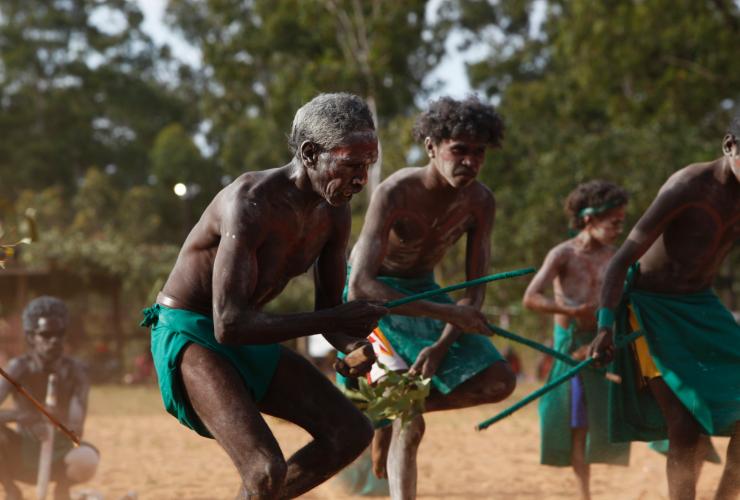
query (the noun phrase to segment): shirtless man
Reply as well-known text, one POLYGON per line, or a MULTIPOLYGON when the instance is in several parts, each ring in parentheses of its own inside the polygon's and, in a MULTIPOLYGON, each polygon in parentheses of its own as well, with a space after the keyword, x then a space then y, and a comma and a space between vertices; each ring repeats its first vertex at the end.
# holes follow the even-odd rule
MULTIPOLYGON (((38 402, 44 402, 50 373, 56 375, 57 407, 54 415, 78 436, 82 436, 87 407, 90 384, 84 364, 63 354, 63 345, 68 319, 67 308, 62 301, 54 297, 42 296, 30 302, 23 313, 23 325, 30 349, 28 353, 10 360, 6 372, 21 384, 38 402)), ((17 392, 8 381, 0 377, 0 405, 12 392, 16 408, 0 412, 0 482, 5 490, 5 498, 11 500, 23 498, 20 490, 14 481, 35 484, 37 480, 41 442, 48 438, 49 421, 24 397, 17 392), (17 422, 17 432, 9 428, 6 423, 17 422)), ((99 454, 93 446, 84 442, 76 449, 68 437, 55 431, 50 480, 55 482, 54 499, 68 499, 70 485, 90 480, 95 473, 99 460, 99 454)))
MULTIPOLYGON (((373 195, 361 234, 350 258, 351 268, 347 297, 387 301, 438 287, 434 282, 433 271, 448 249, 464 234, 467 238, 466 265, 467 280, 487 275, 490 253, 490 235, 494 220, 495 206, 493 194, 475 179, 484 162, 486 148, 499 146, 503 133, 503 124, 492 107, 472 97, 461 102, 445 97, 435 102, 417 119, 414 134, 422 142, 430 161, 426 166, 403 168, 381 183, 373 195)), ((392 315, 383 319, 373 334, 376 355, 383 353, 386 366, 400 370, 406 369, 432 379, 432 393, 426 401, 426 411, 454 409, 501 401, 514 390, 515 376, 490 341, 486 318, 479 310, 484 300, 485 286, 467 289, 464 297, 455 304, 447 295, 435 300, 418 301, 394 309, 392 315)), ((379 476, 386 472, 385 449, 390 437, 387 467, 392 499, 410 499, 416 496, 416 452, 424 431, 424 420, 420 414, 404 428, 399 420, 376 434, 374 469, 379 476)))
MULTIPOLYGON (((579 231, 576 236, 561 243, 552 249, 525 292, 522 304, 535 311, 554 314, 554 349, 579 360, 585 359, 587 350, 596 333, 596 302, 606 267, 616 250, 613 245, 622 230, 628 193, 616 185, 605 181, 596 180, 579 185, 567 198, 566 211, 570 217, 572 228, 579 231), (555 297, 550 298, 546 293, 552 285, 555 297)), ((629 463, 629 444, 610 444, 606 427, 608 382, 601 374, 591 370, 571 379, 570 385, 563 384, 540 399, 541 463, 545 465, 572 466, 578 480, 581 497, 585 500, 590 498, 590 463, 598 462, 625 465, 629 463)), ((572 367, 563 362, 555 359, 549 378, 559 377, 572 367)))
POLYGON ((642 427, 636 417, 650 415, 649 403, 657 403, 656 414, 664 420, 662 424, 670 443, 667 462, 668 485, 671 499, 694 499, 696 487, 696 469, 694 465, 701 434, 731 436, 724 473, 716 495, 717 499, 735 499, 740 493, 740 340, 740 328, 710 289, 722 262, 740 236, 740 119, 738 115, 722 141, 723 157, 711 162, 688 165, 671 176, 631 232, 608 266, 601 293, 598 317, 599 332, 591 347, 590 354, 605 363, 615 358, 615 368, 627 374, 628 349, 614 349, 614 311, 618 306, 616 326, 620 333, 633 329, 644 331, 645 338, 634 343, 637 363, 654 399, 637 399, 639 411, 630 414, 628 400, 635 385, 623 383, 615 407, 626 411, 616 417, 612 434, 621 439, 659 439, 666 436, 648 434, 656 422, 642 427), (627 423, 628 430, 620 430, 627 423))
POLYGON ((182 422, 203 436, 215 438, 231 458, 243 480, 238 498, 292 498, 304 493, 332 476, 364 450, 373 436, 368 420, 307 360, 276 343, 321 332, 338 350, 348 354, 358 349, 371 352, 365 364, 354 367, 359 373, 366 371, 375 359, 365 338, 386 310, 369 302, 340 303, 345 276, 345 257, 351 222, 348 200, 365 186, 368 168, 377 161, 377 139, 370 111, 359 97, 348 94, 321 94, 297 111, 289 141, 294 157, 287 165, 269 170, 245 173, 216 195, 186 239, 177 261, 155 305, 145 311, 145 325, 152 326, 152 351, 165 407, 182 422), (315 279, 315 313, 271 314, 262 311, 263 306, 280 293, 291 278, 307 271, 312 265, 315 279), (301 425, 314 439, 286 461, 261 412, 301 425))

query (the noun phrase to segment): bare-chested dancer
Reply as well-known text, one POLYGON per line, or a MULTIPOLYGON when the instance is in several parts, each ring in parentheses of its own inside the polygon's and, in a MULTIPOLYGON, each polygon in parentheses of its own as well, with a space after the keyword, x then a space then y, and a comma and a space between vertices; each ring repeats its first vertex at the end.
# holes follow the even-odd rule
MULTIPOLYGON (((16 380, 39 402, 44 402, 50 374, 55 374, 57 381, 55 416, 78 436, 82 436, 86 414, 90 383, 86 369, 80 361, 63 354, 64 339, 68 322, 67 306, 58 298, 43 296, 30 301, 23 313, 23 326, 30 349, 28 353, 10 360, 6 372, 16 380)), ((5 499, 16 500, 23 498, 20 490, 14 481, 35 484, 37 480, 41 442, 49 437, 49 422, 27 399, 14 390, 8 381, 0 377, 0 405, 11 392, 14 398, 15 409, 0 411, 0 482, 5 490, 5 499), (17 422, 17 432, 5 425, 11 422, 17 422)), ((83 442, 77 449, 64 434, 54 431, 50 481, 55 483, 54 500, 69 499, 69 486, 92 479, 99 461, 99 453, 91 444, 83 442)))
MULTIPOLYGON (((360 454, 372 439, 372 429, 367 419, 307 360, 276 343, 321 332, 339 351, 371 350, 365 338, 386 310, 380 306, 361 301, 340 304, 345 277, 346 251, 351 222, 348 200, 365 186, 368 168, 377 160, 377 139, 371 115, 363 100, 350 94, 321 94, 297 110, 289 142, 295 157, 284 167, 243 174, 216 196, 190 233, 155 306, 145 311, 145 325, 152 325, 152 350, 165 407, 184 424, 202 435, 215 438, 229 455, 243 480, 239 498, 293 498, 326 480, 360 454), (315 313, 273 314, 262 312, 263 306, 280 293, 291 278, 313 266, 315 282, 315 313), (287 460, 260 412, 298 424, 313 436, 313 440, 287 460)), ((357 370, 366 371, 374 360, 370 359, 357 370)))
MULTIPOLYGON (((461 102, 445 97, 435 102, 416 120, 415 137, 423 142, 430 162, 425 166, 400 169, 379 185, 372 198, 361 234, 350 258, 349 298, 361 298, 386 301, 437 287, 432 272, 448 249, 463 235, 467 236, 466 277, 471 279, 486 275, 489 266, 491 230, 494 222, 495 204, 491 191, 475 179, 484 162, 486 148, 499 146, 503 133, 503 123, 492 107, 472 97, 461 102)), ((515 376, 487 337, 478 334, 489 335, 486 319, 479 310, 484 300, 485 286, 467 289, 465 297, 456 303, 446 296, 434 301, 419 301, 394 309, 394 314, 383 319, 373 334, 374 346, 387 366, 400 370, 407 369, 432 379, 432 393, 426 402, 426 411, 454 409, 501 401, 514 390, 515 376)), ((424 431, 424 419, 418 415, 405 429, 397 419, 393 426, 376 432, 374 467, 377 475, 388 474, 393 499, 410 499, 416 496, 416 452, 424 431), (383 451, 390 436, 390 448, 386 463, 383 451)))
POLYGON ((625 377, 631 372, 629 350, 614 348, 614 311, 617 307, 616 328, 620 333, 630 328, 643 330, 645 338, 634 343, 636 362, 642 375, 637 382, 645 380, 650 391, 640 392, 626 379, 613 403, 615 408, 613 437, 623 440, 650 440, 667 436, 670 444, 667 463, 670 499, 694 499, 696 486, 696 459, 701 434, 731 436, 724 473, 716 495, 717 499, 736 499, 740 491, 740 328, 710 288, 722 262, 740 236, 740 119, 738 115, 721 143, 725 156, 712 162, 689 165, 670 176, 608 266, 602 289, 598 316, 599 332, 591 347, 591 354, 606 362, 614 358, 615 368, 625 377))
MULTIPOLYGON (((585 359, 588 347, 596 332, 596 302, 606 267, 616 250, 613 245, 622 230, 628 194, 622 188, 610 182, 596 180, 579 185, 568 196, 565 206, 573 228, 579 231, 576 236, 561 243, 552 249, 525 292, 523 304, 530 309, 555 315, 553 348, 578 360, 585 359), (546 293, 552 285, 555 297, 550 298, 546 293)), ((582 499, 590 499, 590 463, 605 463, 627 465, 629 461, 629 444, 610 444, 606 425, 608 413, 608 383, 602 375, 591 370, 571 379, 570 385, 563 384, 540 399, 541 463, 545 465, 572 466, 578 481, 582 499)), ((555 359, 549 378, 559 377, 572 367, 561 361, 555 359)))

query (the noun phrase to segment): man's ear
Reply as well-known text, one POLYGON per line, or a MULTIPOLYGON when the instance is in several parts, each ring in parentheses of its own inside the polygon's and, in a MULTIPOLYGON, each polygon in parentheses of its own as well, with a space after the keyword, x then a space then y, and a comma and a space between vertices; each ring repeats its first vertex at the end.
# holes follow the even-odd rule
POLYGON ((722 149, 725 156, 732 156, 732 151, 733 145, 736 149, 736 153, 738 147, 736 138, 731 134, 727 134, 723 139, 722 144, 722 149))
POLYGON ((319 149, 316 144, 310 141, 304 141, 300 146, 299 150, 300 152, 300 157, 304 165, 308 168, 314 168, 317 162, 319 151, 319 149))
POLYGON ((427 154, 430 159, 435 157, 436 152, 435 151, 435 146, 431 138, 432 137, 427 136, 424 140, 424 147, 427 154))

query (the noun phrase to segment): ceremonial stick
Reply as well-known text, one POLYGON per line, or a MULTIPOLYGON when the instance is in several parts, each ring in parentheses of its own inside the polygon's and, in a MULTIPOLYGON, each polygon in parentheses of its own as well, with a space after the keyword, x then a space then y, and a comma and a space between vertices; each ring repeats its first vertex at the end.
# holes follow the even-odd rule
MULTIPOLYGON (((491 418, 479 423, 476 427, 477 430, 482 430, 510 415, 551 390, 575 376, 581 371, 596 361, 596 358, 590 358, 581 362, 559 377, 533 392, 518 402, 491 418)), ((633 341, 642 335, 642 331, 638 331, 630 334, 620 341, 619 348, 633 341)))
MULTIPOLYGON (((37 500, 45 500, 51 476, 52 459, 54 442, 54 426, 50 423, 46 424, 47 431, 46 435, 42 442, 39 457, 39 463, 36 486, 36 494, 37 500)), ((57 403, 56 378, 56 374, 50 373, 48 379, 45 402, 46 407, 53 411, 56 407, 57 403)))
POLYGON ((0 375, 13 385, 17 391, 33 404, 35 408, 48 418, 52 423, 70 439, 71 439, 76 446, 80 446, 80 440, 78 436, 47 411, 45 407, 40 403, 29 393, 25 389, 20 383, 15 380, 6 372, 0 367, 0 375))
POLYGON ((412 295, 390 301, 383 304, 386 308, 392 308, 416 301, 421 300, 448 292, 466 288, 493 281, 501 280, 534 273, 536 268, 525 268, 516 270, 495 274, 482 277, 467 281, 454 285, 412 295))
MULTIPOLYGON (((569 356, 538 342, 525 338, 496 326, 488 323, 488 327, 493 333, 513 341, 527 346, 558 359, 566 363, 571 366, 577 366, 578 362, 569 356)), ((603 373, 605 378, 616 383, 621 383, 621 376, 608 372, 602 368, 596 370, 603 373)))

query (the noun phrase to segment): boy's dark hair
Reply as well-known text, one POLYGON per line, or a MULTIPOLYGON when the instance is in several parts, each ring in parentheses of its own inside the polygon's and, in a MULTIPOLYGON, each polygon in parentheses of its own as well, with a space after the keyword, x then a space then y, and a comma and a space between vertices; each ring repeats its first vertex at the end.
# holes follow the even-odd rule
POLYGON ((67 307, 63 301, 55 297, 49 296, 41 296, 31 301, 24 310, 22 316, 23 327, 26 334, 32 333, 38 327, 38 319, 41 317, 52 317, 59 318, 65 326, 68 324, 68 311, 67 307))
POLYGON ((628 193, 621 187, 611 182, 603 180, 593 180, 578 185, 568 196, 565 203, 565 210, 569 217, 571 227, 575 229, 582 229, 586 226, 584 219, 586 215, 593 215, 598 216, 614 208, 622 206, 626 204, 628 200, 628 193))
POLYGON ((428 136, 436 145, 446 139, 455 139, 463 137, 469 137, 493 147, 499 147, 504 134, 504 123, 492 105, 482 102, 475 96, 470 96, 461 101, 456 100, 450 97, 443 97, 431 103, 428 109, 419 115, 412 132, 416 141, 422 141, 428 136))

